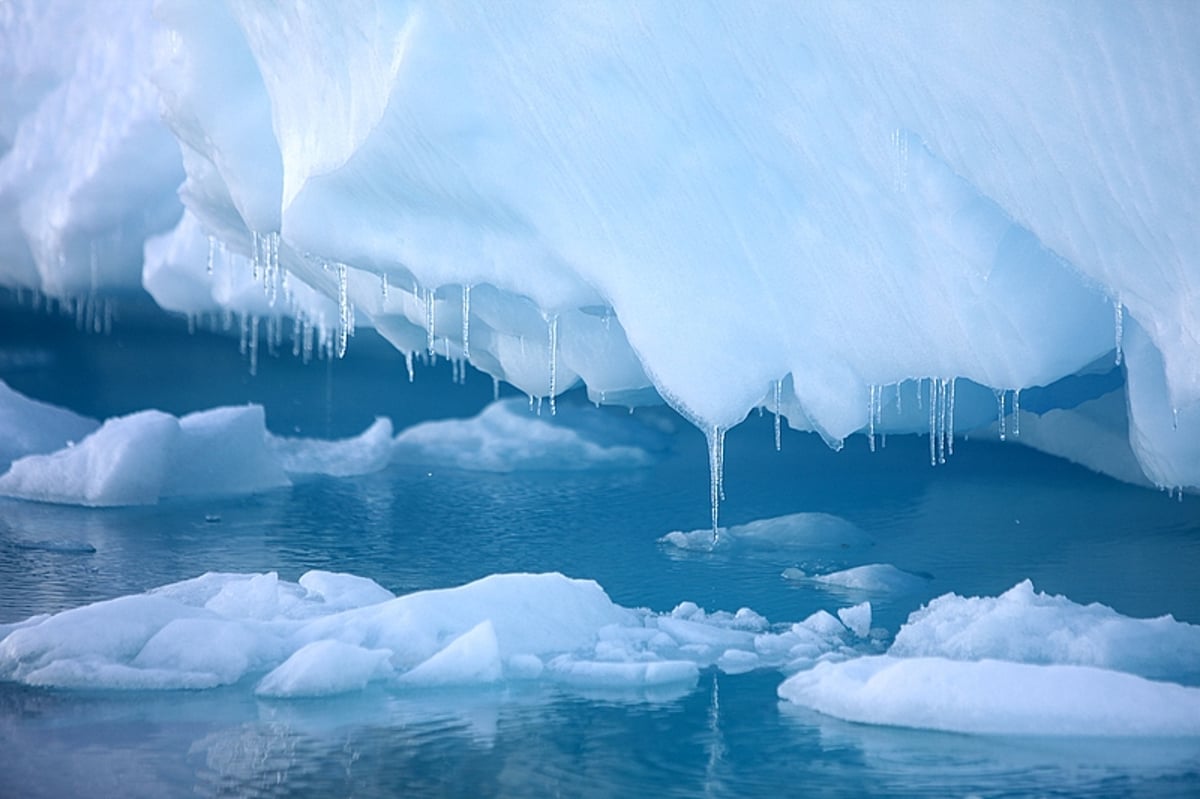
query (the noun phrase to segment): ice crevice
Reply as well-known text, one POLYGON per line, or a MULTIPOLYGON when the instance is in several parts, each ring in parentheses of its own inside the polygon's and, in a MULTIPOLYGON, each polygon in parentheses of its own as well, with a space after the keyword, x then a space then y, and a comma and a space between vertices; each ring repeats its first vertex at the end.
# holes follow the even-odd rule
POLYGON ((929 434, 931 464, 953 455, 956 435, 996 425, 996 438, 1051 449, 1108 472, 1187 492, 1200 487, 1200 299, 1198 163, 1171 121, 1200 119, 1194 55, 1173 31, 1200 29, 1200 12, 1186 4, 1048 14, 1034 2, 867 12, 824 3, 742 10, 711 3, 681 23, 671 3, 644 11, 636 30, 619 8, 548 15, 429 3, 368 2, 353 8, 311 0, 294 9, 205 0, 136 0, 67 16, 65 3, 18 4, 0 23, 0 73, 47 76, 30 96, 0 95, 0 285, 68 303, 89 329, 110 328, 110 301, 147 292, 161 307, 196 320, 235 320, 254 368, 262 333, 272 351, 290 326, 294 354, 343 356, 357 325, 373 327, 407 357, 449 358, 464 380, 466 363, 558 409, 557 395, 582 385, 596 403, 635 406, 667 401, 709 438, 715 528, 720 489, 719 438, 758 406, 775 415, 777 449, 784 426, 817 432, 835 447, 860 432, 871 449, 898 433, 929 434), (1115 444, 1103 453, 1050 427, 1102 396, 1074 397, 1063 384, 1116 363, 1128 406, 1123 419, 1087 416, 1115 444), (1123 109, 1122 135, 1100 140, 1112 108, 1123 109), (1022 37, 1001 35, 1006 13, 1027 20, 1022 37), (1072 101, 1083 80, 1097 96, 1087 105, 1072 101), (1163 86, 1163 73, 1193 78, 1163 86), (755 52, 753 72, 737 55, 755 52))

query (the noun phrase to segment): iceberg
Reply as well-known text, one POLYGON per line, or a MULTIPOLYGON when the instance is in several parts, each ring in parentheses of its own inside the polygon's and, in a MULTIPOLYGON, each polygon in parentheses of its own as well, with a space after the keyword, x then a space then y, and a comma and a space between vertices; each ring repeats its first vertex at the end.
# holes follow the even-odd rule
POLYGON ((1185 3, 1048 8, 1034 1, 858 8, 839 3, 485 8, 469 3, 307 0, 275 6, 228 0, 144 0, 88 4, 18 0, 0 18, 0 285, 52 297, 99 327, 109 301, 148 295, 178 314, 241 314, 243 329, 292 320, 297 351, 343 353, 357 326, 371 326, 400 350, 466 362, 536 397, 552 398, 582 383, 597 403, 636 405, 666 401, 709 436, 714 487, 719 484, 723 433, 759 406, 837 446, 847 435, 928 432, 934 463, 952 452, 956 434, 1020 415, 1021 392, 1042 392, 1044 428, 1083 400, 1067 400, 1061 384, 1105 361, 1121 365, 1127 424, 1109 428, 1129 440, 1137 472, 1117 440, 1089 447, 1087 423, 1036 433, 1043 446, 1113 474, 1169 488, 1200 488, 1200 231, 1200 168, 1190 134, 1200 118, 1199 8, 1185 3))

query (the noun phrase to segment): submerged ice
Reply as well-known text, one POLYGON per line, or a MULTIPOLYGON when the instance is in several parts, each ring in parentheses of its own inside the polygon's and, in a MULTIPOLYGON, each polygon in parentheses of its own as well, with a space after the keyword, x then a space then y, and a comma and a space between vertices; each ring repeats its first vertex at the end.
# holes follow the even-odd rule
POLYGON ((91 320, 102 301, 145 292, 180 314, 236 313, 253 354, 261 322, 296 330, 296 351, 342 353, 357 326, 371 326, 402 351, 469 363, 540 398, 583 384, 597 403, 636 405, 665 400, 707 432, 728 430, 758 405, 836 445, 851 433, 928 432, 933 463, 953 453, 955 434, 995 421, 1007 440, 1036 439, 1047 449, 1109 473, 1166 487, 1200 487, 1200 270, 1197 265, 1200 168, 1190 134, 1200 116, 1195 48, 1200 12, 1193 4, 1094 4, 1083 10, 1029 2, 857 8, 834 3, 674 6, 505 9, 453 3, 304 2, 275 6, 219 0, 139 0, 119 3, 15 2, 0 18, 0 283, 68 302, 91 320), (1087 401, 1063 383, 1105 365, 1119 369, 1120 417, 1058 417, 1087 401))

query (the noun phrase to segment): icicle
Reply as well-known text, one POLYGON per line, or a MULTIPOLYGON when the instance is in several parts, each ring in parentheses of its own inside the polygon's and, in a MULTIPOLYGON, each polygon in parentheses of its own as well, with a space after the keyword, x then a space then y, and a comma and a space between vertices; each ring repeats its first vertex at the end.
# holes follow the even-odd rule
POLYGON ((937 466, 937 426, 936 403, 935 399, 937 380, 931 377, 930 382, 928 409, 929 413, 929 453, 931 466, 937 466))
POLYGON ((259 336, 259 317, 255 316, 251 316, 249 351, 250 359, 250 376, 256 376, 257 371, 259 336))
POLYGON ((876 413, 875 408, 877 399, 878 387, 873 384, 869 386, 868 411, 868 432, 869 448, 872 453, 876 451, 875 432, 875 425, 876 413))
POLYGON ((1115 354, 1115 364, 1119 366, 1122 362, 1123 358, 1123 306, 1119 293, 1114 301, 1115 354))
POLYGON ((206 273, 211 276, 214 272, 214 260, 216 244, 216 238, 210 235, 208 238, 208 248, 206 269, 206 273))
POLYGON ((463 284, 462 289, 462 338, 463 358, 469 360, 470 356, 469 336, 470 330, 469 319, 470 321, 470 298, 471 286, 468 284, 463 284))
POLYGON ((946 460, 946 435, 947 425, 946 420, 947 392, 948 380, 944 379, 938 379, 937 403, 938 429, 938 464, 945 464, 946 460))
POLYGON ((385 304, 388 299, 389 289, 388 274, 386 271, 381 274, 381 296, 385 304))
POLYGON ((781 412, 782 386, 782 381, 777 379, 774 384, 774 438, 776 451, 781 451, 781 439, 782 435, 781 412))
POLYGON ((1020 437, 1020 395, 1021 389, 1014 389, 1012 404, 1012 433, 1014 437, 1020 437))
POLYGON ((348 268, 344 263, 337 264, 338 278, 339 321, 337 347, 337 358, 343 358, 347 350, 351 321, 348 293, 348 268))
POLYGON ((293 358, 300 356, 301 336, 303 313, 297 313, 293 321, 292 340, 293 344, 292 351, 293 358))
POLYGON ((435 298, 435 291, 432 289, 427 289, 425 295, 426 326, 427 328, 427 350, 430 357, 436 363, 435 340, 436 311, 435 298))
POLYGON ((954 452, 954 424, 955 402, 955 386, 957 378, 950 378, 948 387, 947 418, 947 443, 948 455, 952 456, 954 452))
POLYGON ((556 415, 557 369, 557 357, 558 319, 558 315, 553 315, 549 321, 549 340, 550 360, 549 364, 550 374, 550 394, 549 399, 551 415, 556 415))
POLYGON ((902 415, 902 382, 898 382, 895 384, 896 392, 895 404, 897 416, 902 415))
POLYGON ((260 234, 256 231, 252 231, 252 256, 251 260, 252 270, 252 278, 257 281, 259 276, 260 258, 260 234))
POLYGON ((536 399, 536 415, 540 417, 541 416, 544 397, 538 396, 536 399))
POLYGON ((1006 398, 1006 391, 1002 389, 998 389, 993 391, 997 399, 998 405, 998 415, 999 437, 1000 441, 1006 441, 1006 412, 1005 408, 1006 398))
POLYGON ((528 399, 529 411, 531 414, 534 410, 534 398, 532 394, 528 394, 528 399))
POLYGON ((709 455, 710 481, 710 496, 713 543, 717 543, 719 539, 719 506, 724 497, 723 484, 723 456, 725 430, 714 424, 706 433, 709 455))
POLYGON ((249 336, 249 317, 243 314, 241 318, 239 348, 239 354, 246 355, 249 336))
POLYGON ((493 401, 498 401, 500 394, 500 379, 494 376, 492 377, 493 387, 493 401))
POLYGON ((1172 408, 1172 424, 1173 430, 1178 431, 1178 408, 1172 408))
POLYGON ((405 351, 405 363, 409 382, 413 383, 415 379, 414 364, 414 357, 412 351, 405 351))

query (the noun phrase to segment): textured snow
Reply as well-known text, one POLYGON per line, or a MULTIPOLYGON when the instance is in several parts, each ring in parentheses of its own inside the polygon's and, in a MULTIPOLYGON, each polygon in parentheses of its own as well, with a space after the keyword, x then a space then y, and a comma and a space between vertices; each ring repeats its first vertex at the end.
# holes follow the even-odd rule
MULTIPOLYGON (((292 584, 273 574, 209 574, 149 591, 0 627, 0 679, 35 685, 97 689, 196 689, 253 681, 258 695, 273 697, 322 696, 357 691, 374 682, 400 691, 431 686, 483 687, 502 682, 542 680, 578 687, 627 689, 694 684, 700 669, 713 665, 736 672, 760 667, 794 671, 822 659, 849 657, 855 653, 854 635, 828 612, 795 624, 773 625, 754 611, 708 612, 688 602, 666 615, 615 605, 597 583, 553 574, 496 574, 463 586, 395 597, 367 578, 312 570, 292 584)), ((861 607, 847 615, 857 625, 863 618, 861 607)))
MULTIPOLYGON (((849 434, 927 430, 936 437, 986 424, 990 393, 1052 385, 1102 359, 1125 358, 1131 448, 1148 481, 1165 487, 1200 486, 1200 264, 1199 161, 1190 134, 1200 119, 1200 8, 1184 2, 1047 7, 1031 0, 865 8, 836 3, 681 4, 527 7, 375 0, 258 4, 219 0, 138 0, 89 3, 16 1, 0 18, 0 282, 73 302, 88 319, 108 297, 147 291, 165 307, 191 314, 223 309, 253 318, 292 316, 334 352, 357 324, 370 324, 403 352, 431 351, 469 362, 535 396, 557 395, 582 381, 594 401, 636 405, 664 398, 707 432, 736 425, 755 405, 782 411, 791 427, 816 430, 835 445, 849 434), (935 408, 878 402, 917 389, 935 408)), ((1093 449, 1084 464, 1125 475, 1129 461, 1117 445, 1093 449)), ((1050 434, 1058 451, 1087 449, 1086 429, 1050 434)))
MULTIPOLYGON (((55 451, 18 458, 0 478, 0 495, 36 501, 100 507, 155 504, 161 499, 197 496, 226 496, 255 493, 291 485, 291 478, 316 474, 343 476, 371 473, 389 465, 392 445, 390 420, 379 419, 359 437, 335 441, 275 437, 266 431, 264 409, 257 405, 211 409, 179 417, 153 410, 107 420, 98 430, 55 451)), ((66 412, 42 408, 33 418, 51 420, 43 435, 54 440, 56 419, 59 432, 88 426, 66 412)))

